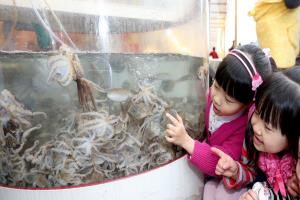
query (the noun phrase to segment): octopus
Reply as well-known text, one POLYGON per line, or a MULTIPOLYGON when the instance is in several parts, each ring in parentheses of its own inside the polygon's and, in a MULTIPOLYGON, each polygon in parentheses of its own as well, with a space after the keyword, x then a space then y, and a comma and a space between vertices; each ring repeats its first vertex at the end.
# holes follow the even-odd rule
POLYGON ((76 81, 77 87, 78 99, 83 111, 96 111, 97 109, 95 101, 93 94, 93 88, 105 94, 105 90, 99 86, 95 83, 85 78, 84 77, 84 71, 79 60, 78 56, 74 53, 72 49, 66 46, 62 45, 59 50, 59 55, 51 56, 48 61, 48 65, 50 69, 50 72, 48 77, 48 81, 53 80, 62 86, 68 86, 72 81, 76 81))
POLYGON ((97 137, 97 136, 96 132, 92 132, 82 137, 77 137, 72 139, 72 146, 75 150, 76 157, 80 156, 84 156, 86 158, 93 155, 91 154, 96 152, 100 153, 99 150, 102 145, 103 145, 103 141, 101 137, 97 137))
POLYGON ((135 103, 143 102, 146 106, 152 106, 157 107, 159 103, 160 104, 164 106, 167 106, 167 104, 164 100, 160 98, 155 94, 153 90, 153 86, 151 85, 143 85, 139 84, 139 87, 140 89, 138 93, 132 97, 132 102, 135 103))
POLYGON ((155 93, 152 85, 144 85, 138 84, 139 88, 140 88, 139 92, 134 95, 131 99, 131 104, 129 107, 128 112, 134 119, 139 120, 143 119, 148 116, 152 115, 157 112, 162 112, 160 111, 165 109, 164 108, 168 106, 167 102, 166 102, 156 94, 155 93))
POLYGON ((114 133, 114 126, 120 121, 119 117, 112 115, 110 115, 105 111, 93 112, 83 113, 80 115, 80 119, 78 129, 79 130, 78 135, 81 135, 87 132, 95 132, 99 135, 101 135, 103 139, 109 139, 113 137, 114 133))
POLYGON ((160 137, 164 136, 163 130, 164 130, 162 126, 161 128, 161 123, 160 123, 163 117, 164 112, 158 112, 151 116, 146 117, 143 122, 138 131, 143 137, 143 140, 151 140, 156 137, 160 137))
POLYGON ((5 137, 6 145, 8 148, 12 148, 14 153, 19 153, 23 148, 26 143, 27 139, 32 132, 41 128, 42 126, 43 125, 39 124, 35 126, 31 128, 30 128, 23 132, 20 131, 15 135, 8 133, 5 137))
POLYGON ((125 102, 129 100, 132 97, 132 93, 127 89, 121 88, 114 88, 106 90, 107 95, 108 99, 109 99, 116 102, 125 102))
POLYGON ((32 126, 30 122, 25 118, 32 117, 37 115, 41 115, 45 117, 43 118, 47 118, 47 117, 46 113, 42 112, 33 112, 29 110, 27 110, 23 104, 17 100, 13 94, 9 91, 5 89, 1 91, 0 98, 0 115, 2 123, 2 124, 5 128, 7 126, 9 122, 15 125, 16 126, 21 126, 21 128, 27 128, 32 126))

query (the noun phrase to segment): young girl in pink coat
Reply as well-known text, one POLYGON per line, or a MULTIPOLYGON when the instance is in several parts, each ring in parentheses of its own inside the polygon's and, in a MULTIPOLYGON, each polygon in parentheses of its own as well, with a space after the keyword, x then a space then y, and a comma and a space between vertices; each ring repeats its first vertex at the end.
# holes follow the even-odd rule
POLYGON ((300 77, 300 68, 296 68, 283 72, 275 72, 258 90, 256 96, 256 102, 253 108, 253 112, 249 112, 249 122, 247 128, 245 140, 240 161, 235 161, 229 156, 216 148, 211 148, 220 158, 216 170, 216 174, 223 175, 224 184, 229 188, 237 189, 245 186, 255 180, 258 171, 262 171, 265 176, 265 182, 256 182, 251 190, 249 190, 241 196, 240 200, 262 200, 285 199, 299 199, 295 197, 300 192, 297 186, 297 180, 295 170, 297 154, 298 139, 300 134, 299 130, 300 114, 300 77))
MULTIPOLYGON (((247 120, 248 109, 253 102, 256 90, 265 78, 272 73, 272 67, 269 59, 260 48, 253 45, 245 45, 237 49, 232 50, 222 61, 218 67, 213 84, 210 89, 208 94, 205 115, 205 127, 207 135, 206 140, 202 142, 192 139, 187 132, 180 116, 173 117, 169 114, 166 115, 172 123, 167 125, 166 136, 167 141, 182 147, 189 153, 189 160, 193 165, 207 176, 207 181, 204 188, 204 200, 211 199, 226 199, 227 190, 221 181, 221 177, 215 174, 215 170, 219 157, 212 153, 210 148, 215 147, 225 152, 237 161, 241 154, 242 147, 247 120)), ((239 197, 239 191, 231 191, 237 194, 239 197)))

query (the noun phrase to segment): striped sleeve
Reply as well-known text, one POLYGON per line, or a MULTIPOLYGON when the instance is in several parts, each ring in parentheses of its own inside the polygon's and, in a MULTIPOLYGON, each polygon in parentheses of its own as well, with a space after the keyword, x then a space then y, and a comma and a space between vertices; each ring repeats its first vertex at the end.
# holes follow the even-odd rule
POLYGON ((241 157, 239 162, 237 162, 238 166, 238 171, 236 179, 234 179, 231 177, 223 177, 223 181, 225 186, 230 189, 238 189, 245 186, 250 183, 254 181, 256 174, 256 169, 255 162, 253 161, 249 162, 249 159, 245 144, 245 142, 244 140, 241 157))

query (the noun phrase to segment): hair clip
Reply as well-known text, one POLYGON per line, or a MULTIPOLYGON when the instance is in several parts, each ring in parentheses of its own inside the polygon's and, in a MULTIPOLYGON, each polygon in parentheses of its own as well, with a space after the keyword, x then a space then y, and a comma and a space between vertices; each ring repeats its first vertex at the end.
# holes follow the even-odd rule
POLYGON ((257 72, 252 78, 252 90, 255 91, 256 91, 256 90, 263 82, 262 78, 261 77, 257 72))
POLYGON ((257 71, 254 65, 250 59, 248 58, 246 54, 241 51, 237 49, 233 49, 233 50, 229 52, 229 54, 235 56, 241 62, 248 72, 252 80, 252 90, 255 91, 261 85, 263 81, 260 75, 257 71), (237 53, 241 54, 250 64, 251 67, 254 73, 254 76, 248 66, 244 61, 237 53))
POLYGON ((272 57, 270 48, 263 48, 262 51, 264 52, 265 56, 269 57, 268 58, 272 57))

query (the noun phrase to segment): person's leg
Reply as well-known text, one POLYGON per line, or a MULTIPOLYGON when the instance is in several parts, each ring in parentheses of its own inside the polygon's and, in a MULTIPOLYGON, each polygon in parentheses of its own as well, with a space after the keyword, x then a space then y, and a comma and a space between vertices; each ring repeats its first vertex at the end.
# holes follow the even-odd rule
POLYGON ((215 195, 216 200, 239 200, 240 196, 245 192, 247 191, 247 188, 243 188, 238 190, 236 189, 229 189, 225 187, 222 180, 221 180, 218 185, 217 188, 215 195))
POLYGON ((217 200, 214 195, 215 193, 220 180, 214 179, 210 179, 212 180, 207 181, 204 186, 203 196, 203 200, 217 200))

